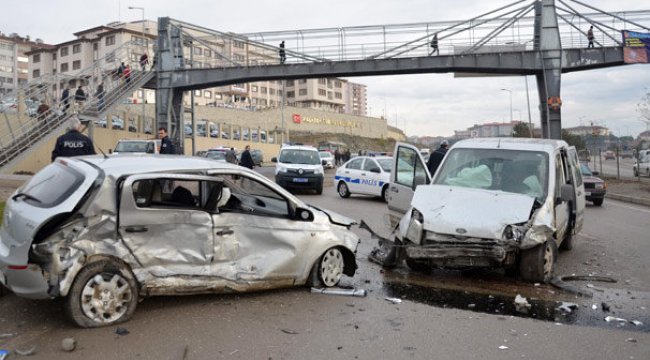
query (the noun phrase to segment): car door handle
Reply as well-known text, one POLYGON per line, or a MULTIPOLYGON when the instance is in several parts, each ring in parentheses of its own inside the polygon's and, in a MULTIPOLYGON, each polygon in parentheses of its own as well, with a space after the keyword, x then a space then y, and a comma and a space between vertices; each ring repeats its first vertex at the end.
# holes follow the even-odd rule
POLYGON ((230 235, 234 233, 234 231, 232 230, 219 230, 221 231, 217 231, 216 234, 218 236, 230 235))
POLYGON ((390 188, 391 192, 398 193, 399 193, 399 191, 397 187, 392 187, 390 188))
POLYGON ((139 226, 137 227, 128 227, 124 230, 128 233, 132 233, 147 232, 148 230, 148 228, 143 226, 139 226))

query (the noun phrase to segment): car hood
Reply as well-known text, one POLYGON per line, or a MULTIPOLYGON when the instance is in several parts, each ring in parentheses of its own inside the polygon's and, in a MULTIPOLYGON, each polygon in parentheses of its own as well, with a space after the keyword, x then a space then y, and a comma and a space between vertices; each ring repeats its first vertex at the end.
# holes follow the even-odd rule
POLYGON ((584 176, 583 178, 585 182, 590 183, 600 183, 604 182, 603 180, 597 177, 593 176, 586 176, 582 175, 584 176))
POLYGON ((356 220, 347 217, 330 210, 324 209, 319 208, 312 205, 308 205, 313 209, 323 212, 327 215, 331 223, 343 226, 348 227, 352 225, 357 224, 356 220))
POLYGON ((522 223, 528 221, 530 217, 535 198, 531 196, 506 192, 438 185, 417 187, 411 206, 423 214, 424 221, 423 228, 436 233, 470 237, 500 239, 506 226, 512 224, 522 223))

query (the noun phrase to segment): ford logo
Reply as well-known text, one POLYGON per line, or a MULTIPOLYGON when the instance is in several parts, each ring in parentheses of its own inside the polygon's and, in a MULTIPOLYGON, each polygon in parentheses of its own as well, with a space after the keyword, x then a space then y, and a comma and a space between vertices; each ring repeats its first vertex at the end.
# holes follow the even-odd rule
POLYGON ((468 231, 462 228, 458 228, 457 227, 456 232, 460 234, 464 234, 468 231))

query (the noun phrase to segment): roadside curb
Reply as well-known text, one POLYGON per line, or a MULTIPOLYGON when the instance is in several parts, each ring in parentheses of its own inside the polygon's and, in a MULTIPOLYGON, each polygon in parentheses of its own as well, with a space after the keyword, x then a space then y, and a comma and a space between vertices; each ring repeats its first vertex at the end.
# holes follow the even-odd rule
POLYGON ((650 207, 650 199, 646 198, 641 198, 624 195, 619 194, 607 193, 606 193, 605 197, 620 201, 636 204, 645 206, 650 207))

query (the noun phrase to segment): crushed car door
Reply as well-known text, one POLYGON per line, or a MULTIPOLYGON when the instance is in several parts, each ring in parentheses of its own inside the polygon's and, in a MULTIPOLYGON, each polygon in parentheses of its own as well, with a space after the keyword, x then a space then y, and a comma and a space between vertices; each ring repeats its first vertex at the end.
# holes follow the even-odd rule
POLYGON ((586 205, 584 183, 580 169, 580 165, 576 148, 572 146, 569 149, 569 162, 572 172, 573 182, 575 183, 576 199, 573 212, 574 210, 575 222, 573 230, 573 234, 576 234, 581 231, 584 220, 584 213, 586 205))
POLYGON ((202 182, 215 180, 207 177, 175 174, 146 174, 127 177, 124 181, 121 192, 119 212, 119 235, 141 265, 155 276, 194 275, 207 275, 208 266, 213 256, 213 227, 211 214, 201 207, 201 201, 205 197, 202 182))
POLYGON ((431 183, 431 177, 427 169, 426 164, 419 150, 415 147, 409 144, 403 143, 397 143, 394 150, 393 165, 391 175, 391 179, 389 187, 388 206, 390 216, 391 226, 393 226, 400 220, 402 216, 410 207, 415 189, 418 185, 427 184, 431 183))

